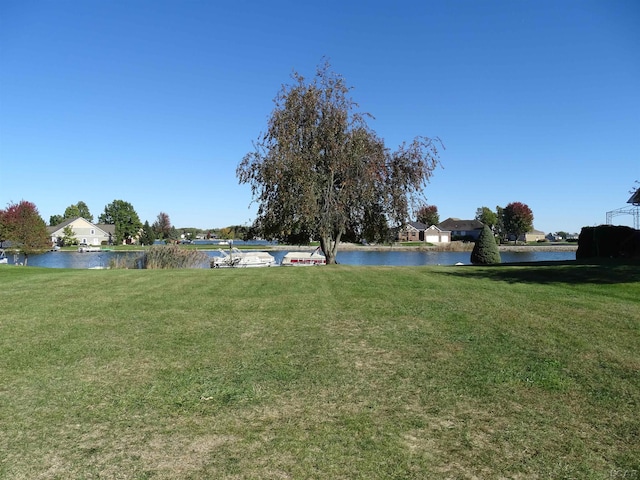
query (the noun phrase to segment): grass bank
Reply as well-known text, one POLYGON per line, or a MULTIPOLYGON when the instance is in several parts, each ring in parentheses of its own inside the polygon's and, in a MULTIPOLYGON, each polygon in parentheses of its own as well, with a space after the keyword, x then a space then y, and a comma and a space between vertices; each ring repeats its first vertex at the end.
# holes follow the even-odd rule
POLYGON ((535 267, 349 267, 231 270, 89 271, 0 267, 0 478, 18 479, 117 478, 272 478, 587 479, 640 478, 640 270, 637 265, 550 265, 535 267))

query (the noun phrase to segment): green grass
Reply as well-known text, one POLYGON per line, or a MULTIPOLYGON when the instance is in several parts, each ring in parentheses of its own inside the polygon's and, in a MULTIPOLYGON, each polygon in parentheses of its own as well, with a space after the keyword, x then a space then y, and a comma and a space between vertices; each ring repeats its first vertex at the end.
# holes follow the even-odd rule
POLYGON ((640 478, 640 268, 636 265, 574 265, 478 267, 372 267, 282 268, 239 270, 116 270, 90 271, 0 267, 0 479, 182 478, 480 479, 587 479, 640 478))

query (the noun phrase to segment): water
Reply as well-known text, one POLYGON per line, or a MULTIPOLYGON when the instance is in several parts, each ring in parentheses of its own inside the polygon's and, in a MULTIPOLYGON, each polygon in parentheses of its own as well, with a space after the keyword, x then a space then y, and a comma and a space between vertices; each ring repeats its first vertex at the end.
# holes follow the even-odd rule
MULTIPOLYGON (((338 263, 349 265, 408 266, 435 265, 453 265, 457 263, 470 264, 470 252, 448 252, 390 250, 374 251, 352 250, 338 251, 337 258, 338 263)), ((83 253, 63 251, 59 252, 49 252, 38 255, 30 255, 27 265, 52 268, 73 268, 77 269, 100 268, 106 268, 114 257, 131 255, 136 257, 141 252, 107 252, 83 253)), ((502 263, 521 262, 531 262, 575 260, 575 251, 562 251, 501 252, 502 263)), ((275 258, 279 264, 287 251, 278 250, 270 252, 275 258)), ((207 251, 208 256, 216 256, 220 254, 216 251, 207 251)), ((14 264, 14 256, 9 253, 9 263, 14 264)), ((18 262, 24 262, 23 257, 19 255, 18 262)), ((208 268, 208 264, 204 264, 202 268, 208 268)))

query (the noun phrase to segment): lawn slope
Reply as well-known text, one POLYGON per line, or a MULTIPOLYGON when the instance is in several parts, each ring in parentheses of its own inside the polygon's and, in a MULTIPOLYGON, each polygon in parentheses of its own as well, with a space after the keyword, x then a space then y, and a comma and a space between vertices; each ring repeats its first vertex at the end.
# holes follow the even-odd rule
POLYGON ((0 267, 0 478, 154 478, 319 478, 342 479, 403 478, 454 478, 585 479, 640 478, 640 271, 637 266, 548 265, 484 267, 371 267, 283 268, 243 270, 87 271, 0 267))

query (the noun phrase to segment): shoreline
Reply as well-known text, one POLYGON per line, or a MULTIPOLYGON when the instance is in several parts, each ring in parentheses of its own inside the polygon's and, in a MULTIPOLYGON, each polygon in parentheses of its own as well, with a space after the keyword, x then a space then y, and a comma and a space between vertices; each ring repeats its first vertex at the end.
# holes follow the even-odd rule
MULTIPOLYGON (((453 242, 448 244, 432 245, 401 245, 397 244, 385 245, 365 245, 350 243, 340 243, 337 251, 422 251, 445 252, 472 252, 474 243, 453 242)), ((576 251, 578 247, 577 243, 571 244, 525 245, 498 245, 499 252, 521 252, 536 251, 540 252, 567 251, 576 251)), ((284 251, 312 251, 318 249, 319 245, 251 245, 249 246, 242 246, 241 250, 284 251)), ((95 252, 87 252, 88 254, 106 252, 143 252, 147 246, 140 246, 131 248, 122 249, 112 247, 95 252)), ((230 246, 224 245, 191 245, 187 248, 194 248, 199 251, 210 251, 227 250, 230 246)), ((61 253, 77 252, 76 249, 64 249, 57 251, 61 253)))
MULTIPOLYGON (((450 244, 432 245, 368 245, 364 245, 349 243, 341 243, 338 248, 338 251, 390 251, 394 250, 409 251, 426 251, 449 252, 472 252, 474 243, 458 244, 454 242, 450 244)), ((576 251, 578 247, 577 243, 575 244, 524 245, 502 245, 498 246, 500 252, 554 251, 576 251)), ((315 250, 319 246, 301 245, 267 245, 259 249, 278 251, 285 250, 296 251, 294 250, 307 251, 315 250)))

